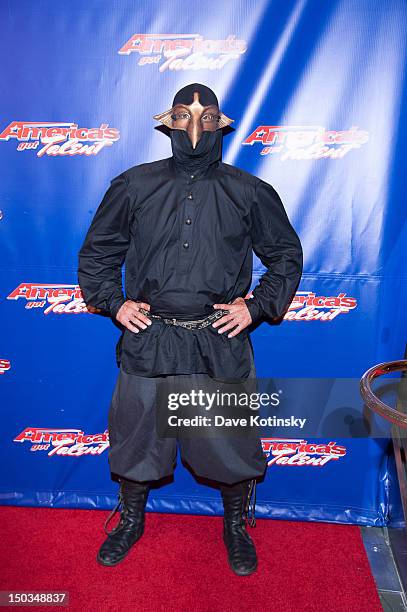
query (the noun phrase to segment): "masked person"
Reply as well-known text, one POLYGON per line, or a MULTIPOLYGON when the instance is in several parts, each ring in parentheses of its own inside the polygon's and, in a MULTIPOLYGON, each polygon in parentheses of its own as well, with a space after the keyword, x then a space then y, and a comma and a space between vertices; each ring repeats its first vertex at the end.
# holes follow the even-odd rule
POLYGON ((224 510, 223 537, 230 567, 237 575, 248 575, 257 569, 257 557, 254 543, 246 528, 247 522, 254 524, 255 481, 264 474, 267 464, 259 438, 226 438, 179 439, 157 436, 155 415, 158 382, 164 378, 171 383, 180 375, 198 383, 208 377, 221 380, 242 379, 255 375, 252 347, 247 327, 263 319, 281 318, 292 301, 302 273, 302 250, 300 241, 288 218, 278 194, 270 184, 240 169, 222 162, 222 139, 233 120, 220 111, 216 94, 203 84, 193 83, 179 90, 170 109, 154 117, 171 140, 172 157, 134 166, 113 179, 95 215, 79 253, 78 281, 89 311, 105 310, 124 327, 116 348, 117 364, 120 368, 109 412, 109 468, 120 480, 119 503, 122 507, 119 524, 109 534, 96 556, 100 564, 111 566, 120 563, 143 533, 146 502, 151 484, 173 473, 178 443, 183 458, 196 475, 219 483, 224 510), (252 280, 253 250, 266 268, 251 297, 246 299, 252 280), (122 286, 122 267, 125 262, 125 298, 122 286), (252 516, 249 521, 250 501, 252 516))

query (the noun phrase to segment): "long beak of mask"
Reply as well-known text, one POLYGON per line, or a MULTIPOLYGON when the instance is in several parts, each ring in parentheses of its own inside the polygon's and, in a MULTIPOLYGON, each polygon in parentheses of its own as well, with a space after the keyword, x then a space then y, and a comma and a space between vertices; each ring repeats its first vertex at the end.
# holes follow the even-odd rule
POLYGON ((234 121, 219 110, 217 97, 212 90, 204 85, 194 83, 183 88, 174 96, 173 105, 169 110, 153 116, 157 120, 170 129, 178 129, 187 131, 189 137, 193 148, 195 149, 203 131, 215 131, 228 126, 234 121))

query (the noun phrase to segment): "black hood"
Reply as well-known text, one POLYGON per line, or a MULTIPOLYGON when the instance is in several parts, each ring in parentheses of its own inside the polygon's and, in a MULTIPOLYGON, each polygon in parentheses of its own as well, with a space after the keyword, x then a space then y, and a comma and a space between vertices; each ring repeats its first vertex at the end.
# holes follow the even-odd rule
POLYGON ((219 127, 215 132, 204 130, 194 150, 187 131, 182 129, 176 129, 172 127, 173 108, 179 103, 188 105, 193 102, 193 93, 198 90, 201 103, 205 106, 213 104, 219 108, 218 98, 212 89, 200 83, 192 83, 182 88, 175 94, 172 108, 153 116, 163 124, 154 128, 170 137, 174 162, 177 168, 191 173, 206 169, 211 165, 221 161, 222 155, 223 136, 235 130, 229 125, 234 121, 219 110, 219 127))
MULTIPOLYGON (((171 129, 170 135, 173 155, 177 167, 182 168, 189 172, 194 172, 205 170, 212 164, 220 160, 222 152, 222 130, 219 129, 214 132, 208 131, 203 131, 195 149, 193 149, 188 133, 184 130, 176 129, 171 129)), ((196 83, 192 83, 180 89, 175 95, 172 106, 174 107, 178 104, 183 104, 187 105, 192 104, 193 100, 194 92, 198 92, 200 103, 204 106, 208 106, 212 104, 218 107, 218 100, 213 90, 202 84, 196 83)))

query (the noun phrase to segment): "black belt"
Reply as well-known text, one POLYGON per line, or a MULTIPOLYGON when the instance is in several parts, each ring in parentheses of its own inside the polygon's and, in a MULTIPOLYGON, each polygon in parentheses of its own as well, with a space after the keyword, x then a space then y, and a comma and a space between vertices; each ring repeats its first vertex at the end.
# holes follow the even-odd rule
POLYGON ((220 309, 215 311, 203 319, 187 321, 174 318, 166 318, 159 315, 152 314, 148 311, 141 307, 140 306, 139 311, 146 316, 160 319, 166 324, 184 327, 188 329, 199 329, 207 327, 211 324, 216 320, 229 313, 229 311, 220 309))

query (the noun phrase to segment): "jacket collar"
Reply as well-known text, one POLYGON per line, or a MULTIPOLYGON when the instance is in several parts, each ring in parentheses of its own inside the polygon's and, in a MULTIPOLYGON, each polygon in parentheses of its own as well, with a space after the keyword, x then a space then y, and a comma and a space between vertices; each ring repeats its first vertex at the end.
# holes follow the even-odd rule
POLYGON ((175 163, 174 157, 167 158, 169 163, 168 165, 170 172, 173 177, 177 176, 186 179, 191 179, 210 178, 213 174, 217 167, 218 168, 220 164, 220 160, 218 160, 209 165, 206 169, 198 170, 193 173, 191 173, 185 169, 178 168, 175 163))

